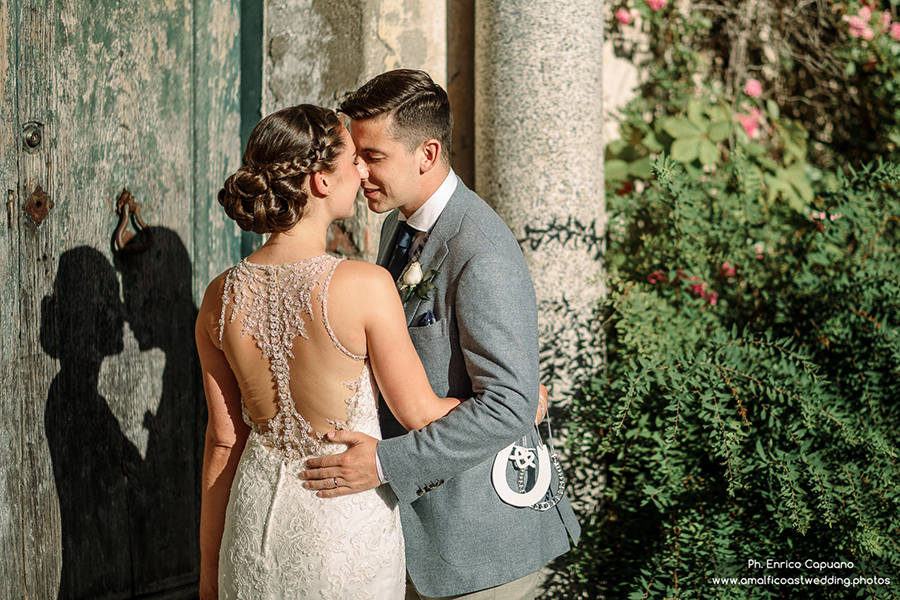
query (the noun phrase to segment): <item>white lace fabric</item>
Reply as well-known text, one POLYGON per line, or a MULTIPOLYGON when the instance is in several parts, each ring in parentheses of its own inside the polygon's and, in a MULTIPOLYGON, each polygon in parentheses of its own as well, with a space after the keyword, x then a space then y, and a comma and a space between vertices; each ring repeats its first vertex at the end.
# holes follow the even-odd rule
POLYGON ((367 359, 349 352, 336 338, 327 320, 327 297, 329 284, 340 259, 325 255, 288 265, 264 266, 242 261, 226 275, 219 326, 220 348, 224 329, 240 317, 241 336, 252 335, 269 363, 276 391, 277 413, 264 426, 253 422, 242 398, 244 420, 252 428, 231 489, 220 556, 219 573, 220 598, 252 600, 292 598, 355 599, 403 598, 405 582, 404 552, 396 499, 386 486, 363 493, 329 499, 319 498, 297 477, 307 458, 340 452, 345 447, 325 441, 300 414, 291 395, 289 383, 293 344, 297 337, 308 338, 307 327, 323 326, 337 349, 349 357, 364 364, 357 380, 344 383, 352 394, 347 400, 346 422, 327 420, 336 429, 349 429, 380 438, 375 388, 367 359), (322 321, 315 321, 312 300, 321 302, 322 321))

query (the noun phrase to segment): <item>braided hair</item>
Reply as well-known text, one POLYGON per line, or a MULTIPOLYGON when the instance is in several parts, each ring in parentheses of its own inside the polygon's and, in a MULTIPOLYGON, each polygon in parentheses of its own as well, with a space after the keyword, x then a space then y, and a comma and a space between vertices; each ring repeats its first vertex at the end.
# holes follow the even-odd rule
POLYGON ((333 111, 311 105, 300 105, 278 111, 264 118, 252 131, 239 169, 226 180, 218 195, 218 200, 228 216, 244 230, 259 233, 283 232, 293 227, 302 217, 308 198, 304 185, 310 174, 323 171, 332 172, 344 147, 339 119, 333 111))

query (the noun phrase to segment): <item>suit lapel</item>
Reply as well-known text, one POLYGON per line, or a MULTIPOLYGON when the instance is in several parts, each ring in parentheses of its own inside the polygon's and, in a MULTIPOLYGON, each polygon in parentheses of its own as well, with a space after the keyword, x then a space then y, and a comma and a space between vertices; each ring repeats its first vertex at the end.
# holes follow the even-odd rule
MULTIPOLYGON (((425 243, 418 258, 423 274, 433 269, 440 270, 441 266, 449 252, 448 243, 458 232, 467 208, 466 196, 471 193, 459 179, 456 189, 439 217, 425 243)), ((416 314, 422 301, 414 292, 404 304, 404 308, 408 326, 413 326, 412 321, 416 314)), ((440 289, 431 293, 441 293, 440 289)), ((403 291, 403 299, 408 291, 403 291)))

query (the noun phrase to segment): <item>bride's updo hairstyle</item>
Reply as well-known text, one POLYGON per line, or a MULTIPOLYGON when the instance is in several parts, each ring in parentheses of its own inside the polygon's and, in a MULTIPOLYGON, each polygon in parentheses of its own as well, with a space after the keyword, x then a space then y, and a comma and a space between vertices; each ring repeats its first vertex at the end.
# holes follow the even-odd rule
POLYGON ((240 168, 226 180, 217 200, 224 207, 226 214, 244 230, 262 234, 286 231, 295 225, 303 215, 308 198, 304 185, 309 175, 316 172, 332 172, 344 146, 339 119, 333 111, 311 105, 299 105, 278 111, 264 118, 254 129, 250 135, 240 168))

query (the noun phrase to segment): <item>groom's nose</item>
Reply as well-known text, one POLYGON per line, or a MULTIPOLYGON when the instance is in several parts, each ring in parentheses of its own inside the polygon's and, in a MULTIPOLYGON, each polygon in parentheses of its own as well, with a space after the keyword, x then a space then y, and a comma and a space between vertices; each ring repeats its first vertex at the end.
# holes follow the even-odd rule
POLYGON ((357 169, 359 173, 361 180, 366 180, 368 177, 368 166, 366 162, 360 157, 357 161, 357 169))

